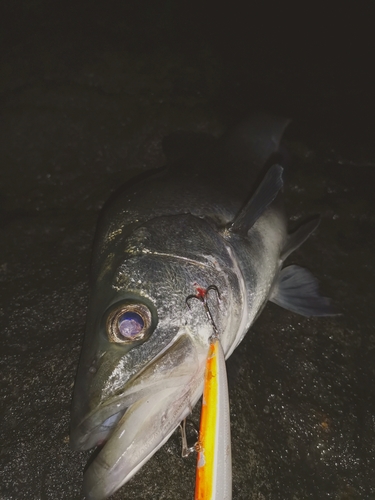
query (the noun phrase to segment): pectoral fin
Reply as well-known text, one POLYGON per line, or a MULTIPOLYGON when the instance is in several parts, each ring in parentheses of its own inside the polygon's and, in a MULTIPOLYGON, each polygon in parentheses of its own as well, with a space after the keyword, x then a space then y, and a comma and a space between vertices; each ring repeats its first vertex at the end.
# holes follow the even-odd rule
POLYGON ((292 265, 283 269, 280 274, 278 280, 274 286, 269 300, 286 309, 307 317, 314 316, 330 316, 338 314, 331 305, 330 299, 326 297, 322 297, 319 293, 318 288, 318 280, 307 270, 296 265, 292 265))
POLYGON ((321 217, 317 216, 299 226, 299 228, 289 235, 288 238, 287 243, 281 255, 281 259, 284 260, 295 250, 306 241, 306 240, 315 230, 318 226, 320 222, 320 218, 321 217))
POLYGON ((283 186, 283 178, 282 180, 283 169, 281 165, 275 164, 268 171, 263 180, 247 204, 243 207, 229 227, 229 231, 240 233, 246 235, 249 230, 267 208, 275 199, 278 193, 283 186))

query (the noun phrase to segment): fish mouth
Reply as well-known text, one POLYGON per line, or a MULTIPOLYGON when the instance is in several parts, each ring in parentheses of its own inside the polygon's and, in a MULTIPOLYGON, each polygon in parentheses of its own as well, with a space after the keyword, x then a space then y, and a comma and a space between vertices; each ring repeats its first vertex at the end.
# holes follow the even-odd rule
POLYGON ((178 425, 190 412, 201 394, 206 348, 198 349, 189 335, 183 334, 168 348, 125 384, 121 394, 102 404, 85 418, 71 433, 71 443, 75 449, 86 450, 98 445, 105 444, 84 474, 83 491, 87 500, 101 500, 107 498, 131 478, 142 466, 168 439, 178 425))
MULTIPOLYGON (((85 451, 104 444, 111 438, 111 435, 121 419, 127 411, 135 404, 141 400, 150 397, 154 394, 169 388, 180 387, 188 383, 190 378, 187 374, 183 374, 170 378, 151 381, 147 381, 148 376, 142 376, 146 370, 142 370, 142 372, 129 380, 125 385, 120 394, 101 404, 87 415, 80 423, 80 424, 71 430, 70 441, 72 449, 79 451, 85 451)), ((147 370, 155 370, 157 373, 157 360, 147 366, 147 370)))

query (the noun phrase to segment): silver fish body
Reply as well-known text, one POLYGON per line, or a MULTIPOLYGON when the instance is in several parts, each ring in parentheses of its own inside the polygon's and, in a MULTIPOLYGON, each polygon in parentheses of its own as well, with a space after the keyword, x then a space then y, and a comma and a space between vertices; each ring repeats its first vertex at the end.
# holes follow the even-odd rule
POLYGON ((221 141, 208 141, 207 147, 175 161, 166 171, 128 186, 106 207, 99 222, 93 256, 92 289, 88 311, 86 332, 74 392, 70 443, 76 449, 89 449, 104 442, 103 448, 84 474, 84 491, 87 499, 96 500, 107 498, 131 478, 139 469, 168 439, 178 425, 190 412, 202 394, 204 370, 211 328, 199 301, 186 308, 186 297, 213 284, 221 291, 220 304, 210 297, 209 303, 226 359, 239 344, 268 299, 306 316, 331 314, 328 300, 318 296, 315 281, 308 272, 293 265, 281 272, 283 259, 307 237, 317 224, 313 221, 289 237, 281 198, 282 168, 276 164, 268 170, 263 167, 276 150, 288 120, 259 116, 251 119, 221 141), (307 306, 310 292, 314 306, 307 306))

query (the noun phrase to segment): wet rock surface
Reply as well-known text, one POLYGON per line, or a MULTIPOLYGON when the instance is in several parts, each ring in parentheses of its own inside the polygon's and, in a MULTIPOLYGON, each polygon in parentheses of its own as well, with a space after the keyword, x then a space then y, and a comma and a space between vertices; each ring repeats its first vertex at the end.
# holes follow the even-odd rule
MULTIPOLYGON (((160 144, 163 135, 178 129, 218 133, 247 112, 259 108, 296 117, 285 139, 292 161, 286 178, 286 200, 292 228, 305 216, 320 213, 323 221, 314 235, 287 260, 308 268, 319 278, 324 295, 333 297, 341 317, 303 319, 270 303, 229 362, 233 467, 233 499, 375 499, 375 345, 374 322, 375 280, 374 147, 370 139, 373 131, 366 91, 370 83, 337 86, 341 68, 324 82, 322 65, 317 64, 318 85, 307 83, 301 74, 323 55, 323 50, 299 67, 294 51, 289 59, 282 49, 276 59, 267 41, 260 56, 253 46, 261 40, 259 32, 249 43, 252 48, 242 54, 238 37, 231 47, 218 36, 220 24, 212 20, 207 34, 201 16, 194 24, 194 9, 180 12, 167 2, 160 8, 148 1, 140 7, 136 2, 103 10, 84 3, 47 5, 42 1, 31 4, 18 3, 6 12, 9 23, 2 31, 1 103, 0 268, 0 371, 1 411, 0 498, 4 500, 43 499, 81 499, 82 472, 92 452, 70 452, 68 437, 72 389, 82 342, 89 289, 89 265, 96 220, 103 203, 116 188, 136 173, 164 164, 160 144), (246 54, 251 55, 256 71, 244 70, 246 54), (339 115, 337 108, 349 99, 351 105, 339 115)), ((113 499, 193 499, 195 458, 180 459, 180 437, 178 432, 113 499)), ((198 423, 198 407, 191 418, 198 423)))

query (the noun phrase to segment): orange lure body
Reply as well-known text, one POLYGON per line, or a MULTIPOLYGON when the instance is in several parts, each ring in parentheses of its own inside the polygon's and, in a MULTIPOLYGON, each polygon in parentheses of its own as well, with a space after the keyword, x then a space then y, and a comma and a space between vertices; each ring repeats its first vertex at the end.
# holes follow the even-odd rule
POLYGON ((219 339, 215 337, 210 344, 206 366, 199 435, 196 477, 195 500, 230 500, 232 496, 232 477, 231 454, 230 421, 228 387, 224 354, 219 339))

